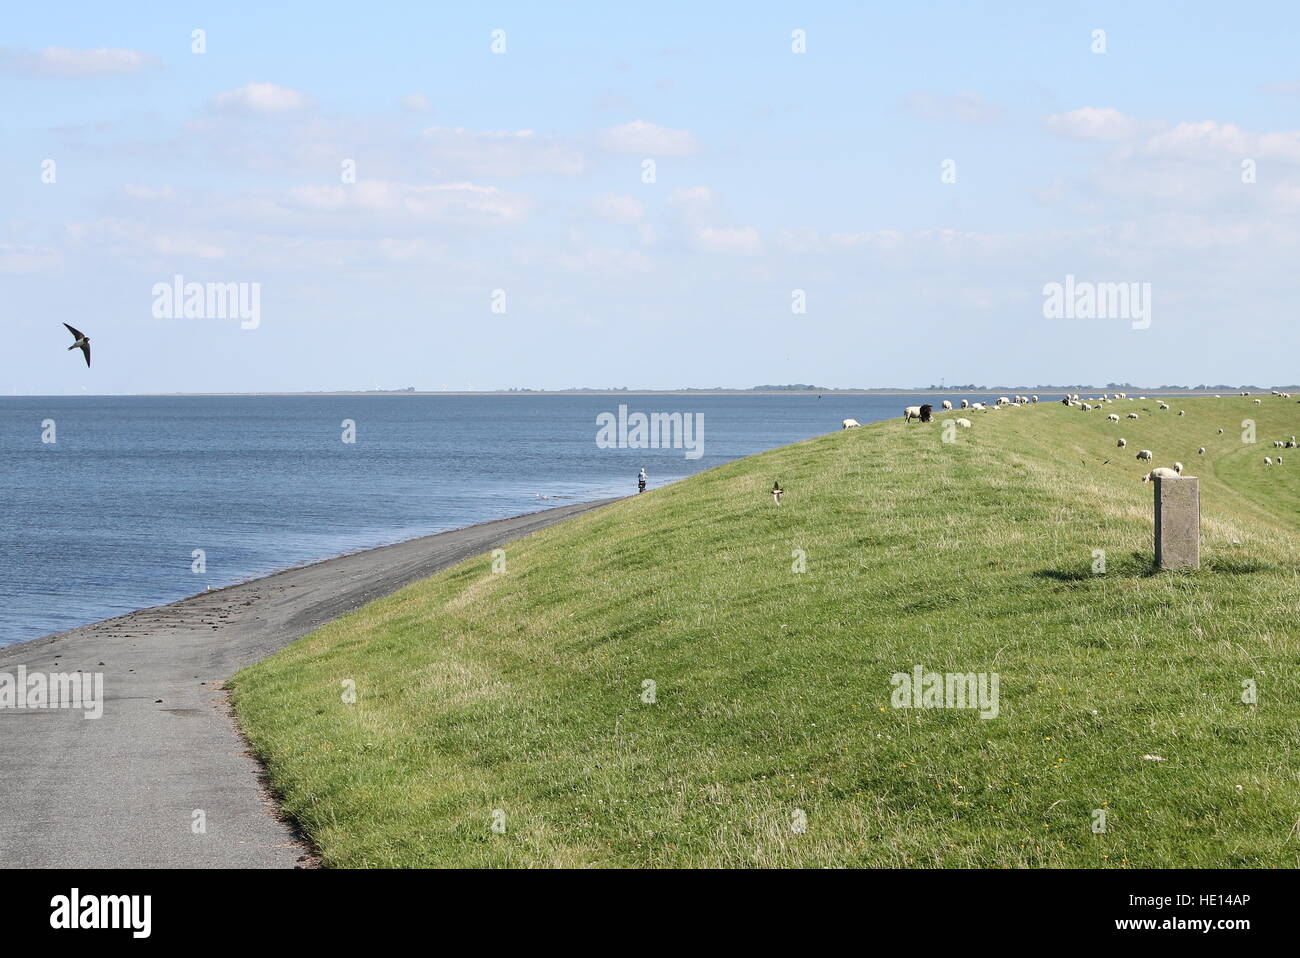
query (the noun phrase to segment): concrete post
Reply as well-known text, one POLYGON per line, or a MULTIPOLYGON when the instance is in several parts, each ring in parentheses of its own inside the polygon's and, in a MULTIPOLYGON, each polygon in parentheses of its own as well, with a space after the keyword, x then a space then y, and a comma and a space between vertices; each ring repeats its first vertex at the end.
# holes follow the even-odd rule
POLYGON ((1199 569, 1199 541, 1200 523, 1199 482, 1196 476, 1154 479, 1155 552, 1157 566, 1163 570, 1199 569))

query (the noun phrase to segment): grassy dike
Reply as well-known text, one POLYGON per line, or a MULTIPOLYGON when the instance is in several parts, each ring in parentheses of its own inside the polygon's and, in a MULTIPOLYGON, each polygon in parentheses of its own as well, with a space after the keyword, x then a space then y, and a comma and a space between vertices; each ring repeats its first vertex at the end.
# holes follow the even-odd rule
POLYGON ((1263 468, 1273 440, 1300 433, 1300 407, 1292 398, 1175 398, 1166 413, 1153 401, 1117 402, 1098 413, 1052 404, 980 414, 947 445, 940 424, 875 423, 753 456, 542 531, 507 548, 507 571, 494 575, 488 555, 462 564, 333 623, 234 677, 236 713, 285 804, 333 866, 917 866, 1011 867, 1298 866, 1300 855, 1300 450, 1283 450, 1284 466, 1263 468), (1203 570, 1193 573, 1152 572, 1152 492, 1134 455, 1141 447, 1201 478, 1203 570), (987 721, 974 710, 891 708, 891 676, 919 665, 936 672, 998 672, 1001 712, 987 721), (1259 442, 1243 445, 1241 421, 1255 419, 1259 442), (788 492, 780 509, 766 492, 777 478, 788 492), (1258 705, 1241 702, 1246 679, 1258 683, 1258 705), (1107 573, 1093 575, 1094 549, 1106 550, 1107 573), (356 704, 341 701, 341 682, 356 681, 356 704), (1094 809, 1105 809, 1107 832, 1093 833, 1094 809), (792 573, 794 549, 806 554, 806 573, 792 573), (492 830, 494 809, 505 812, 504 834, 492 830), (654 682, 655 703, 642 701, 645 679, 654 682), (1142 417, 1108 424, 1106 412, 1142 417))

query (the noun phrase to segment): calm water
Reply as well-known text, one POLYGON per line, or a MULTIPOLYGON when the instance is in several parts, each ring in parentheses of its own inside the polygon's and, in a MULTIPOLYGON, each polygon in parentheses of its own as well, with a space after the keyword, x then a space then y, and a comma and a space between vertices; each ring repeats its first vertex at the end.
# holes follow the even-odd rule
POLYGON ((865 422, 898 416, 902 406, 927 399, 901 396, 632 396, 624 397, 298 397, 170 398, 100 397, 0 398, 0 645, 21 641, 337 554, 575 501, 635 493, 637 470, 646 467, 653 487, 728 461, 839 428, 846 416, 865 422), (686 460, 682 450, 599 449, 595 443, 597 414, 616 411, 620 401, 633 411, 704 413, 704 456, 686 460), (343 443, 341 422, 356 421, 356 443, 343 443), (41 442, 46 419, 55 420, 56 443, 41 442), (205 573, 190 570, 196 548, 206 553, 205 573))

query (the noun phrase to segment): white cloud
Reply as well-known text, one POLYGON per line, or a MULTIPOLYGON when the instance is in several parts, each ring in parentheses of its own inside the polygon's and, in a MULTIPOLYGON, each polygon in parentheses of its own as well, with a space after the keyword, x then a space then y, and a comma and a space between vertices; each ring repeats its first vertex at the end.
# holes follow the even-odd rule
POLYGON ((494 187, 462 182, 433 185, 417 185, 380 181, 363 181, 353 185, 318 185, 299 187, 291 191, 290 204, 300 209, 324 213, 364 214, 415 222, 447 222, 481 224, 507 224, 522 221, 532 205, 526 197, 508 193, 494 187))
POLYGON ((62 260, 61 254, 54 249, 29 245, 0 243, 0 273, 12 274, 41 272, 58 267, 62 260))
POLYGON ((467 173, 471 175, 512 177, 538 173, 566 175, 575 175, 583 172, 587 165, 581 152, 550 137, 538 136, 531 130, 505 131, 472 131, 464 128, 433 127, 423 131, 421 135, 428 147, 428 155, 439 174, 467 173))
POLYGON ((1138 121, 1112 108, 1085 107, 1073 111, 1047 116, 1045 123, 1049 130, 1072 138, 1093 141, 1114 141, 1132 138, 1140 131, 1138 121))
POLYGON ((963 92, 955 94, 938 94, 923 92, 915 92, 906 95, 903 99, 904 106, 911 111, 928 119, 942 121, 958 120, 969 123, 987 123, 997 118, 1000 112, 998 108, 987 102, 982 95, 972 92, 963 92))
POLYGON ((132 198, 144 200, 161 200, 170 201, 176 198, 175 190, 171 187, 154 188, 128 184, 123 187, 125 193, 132 198))
POLYGON ((76 49, 61 47, 48 47, 36 52, 15 48, 0 48, 0 71, 52 76, 85 76, 135 73, 157 64, 157 57, 140 51, 108 48, 88 49, 76 49))
POLYGON ((641 203, 630 195, 614 193, 610 192, 596 197, 593 204, 595 214, 600 218, 607 221, 620 224, 627 224, 634 223, 640 220, 643 214, 643 207, 641 203))
POLYGON ((421 93, 412 93, 400 97, 399 104, 403 110, 410 113, 429 113, 432 109, 432 104, 428 97, 421 93))
POLYGON ((761 238, 758 230, 753 227, 699 227, 694 231, 693 242, 698 250, 705 252, 755 254, 761 251, 761 238))
POLYGON ((697 148, 694 139, 688 130, 669 129, 647 121, 637 120, 602 131, 599 139, 601 147, 606 151, 625 154, 669 156, 685 156, 694 153, 697 148))
POLYGON ((247 113, 282 113, 303 110, 312 105, 312 100, 305 93, 270 83, 251 82, 242 87, 217 94, 213 101, 214 108, 221 111, 247 113))

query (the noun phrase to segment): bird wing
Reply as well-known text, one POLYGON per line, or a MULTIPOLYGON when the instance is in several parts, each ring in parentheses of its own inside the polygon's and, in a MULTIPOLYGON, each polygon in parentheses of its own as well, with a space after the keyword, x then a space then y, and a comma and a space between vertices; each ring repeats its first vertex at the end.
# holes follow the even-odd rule
POLYGON ((84 354, 87 366, 89 368, 91 364, 89 343, 84 341, 79 345, 84 354))
POLYGON ((66 323, 62 324, 71 332, 75 339, 79 340, 85 338, 83 333, 66 323))

